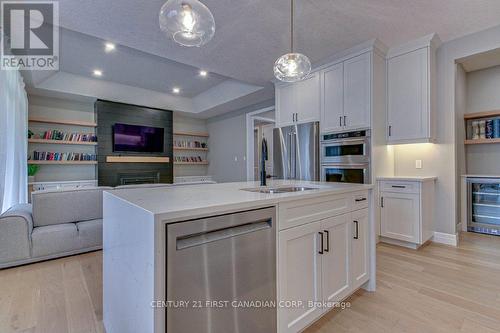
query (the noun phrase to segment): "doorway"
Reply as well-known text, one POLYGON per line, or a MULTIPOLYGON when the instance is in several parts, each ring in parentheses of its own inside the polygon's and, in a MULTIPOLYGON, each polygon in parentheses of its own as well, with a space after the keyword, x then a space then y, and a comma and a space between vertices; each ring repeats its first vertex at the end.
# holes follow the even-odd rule
POLYGON ((264 108, 247 114, 246 120, 247 128, 247 181, 256 181, 260 180, 260 167, 262 140, 265 138, 267 142, 268 150, 268 158, 265 162, 266 173, 268 177, 272 177, 273 171, 273 132, 275 125, 275 116, 274 107, 264 108))

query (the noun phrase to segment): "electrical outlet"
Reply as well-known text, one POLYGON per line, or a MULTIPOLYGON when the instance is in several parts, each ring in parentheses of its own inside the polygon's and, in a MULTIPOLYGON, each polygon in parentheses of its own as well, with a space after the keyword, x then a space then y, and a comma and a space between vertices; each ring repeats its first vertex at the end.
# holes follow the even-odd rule
POLYGON ((415 160, 415 168, 418 169, 422 169, 422 160, 415 160))

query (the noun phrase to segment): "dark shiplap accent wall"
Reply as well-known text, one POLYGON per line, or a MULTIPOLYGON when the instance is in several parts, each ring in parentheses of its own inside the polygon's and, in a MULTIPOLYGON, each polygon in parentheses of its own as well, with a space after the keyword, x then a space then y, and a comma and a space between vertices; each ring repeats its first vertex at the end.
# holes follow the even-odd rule
POLYGON ((172 111, 163 110, 105 101, 98 100, 95 104, 98 125, 97 129, 98 143, 97 155, 98 163, 98 182, 99 186, 115 186, 119 185, 119 177, 120 173, 125 173, 158 172, 160 176, 160 183, 173 183, 173 136, 172 111), (113 152, 113 145, 112 128, 115 123, 120 123, 164 128, 164 153, 133 153, 113 152), (170 157, 170 163, 106 163, 106 157, 111 155, 122 156, 163 156, 170 157))

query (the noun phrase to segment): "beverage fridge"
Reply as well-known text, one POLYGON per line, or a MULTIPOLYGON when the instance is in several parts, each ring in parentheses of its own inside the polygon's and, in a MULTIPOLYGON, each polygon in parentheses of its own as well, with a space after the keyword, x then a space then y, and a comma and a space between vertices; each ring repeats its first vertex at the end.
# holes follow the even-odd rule
POLYGON ((500 179, 488 178, 467 178, 467 197, 468 213, 467 230, 471 232, 485 233, 487 234, 500 235, 500 179))

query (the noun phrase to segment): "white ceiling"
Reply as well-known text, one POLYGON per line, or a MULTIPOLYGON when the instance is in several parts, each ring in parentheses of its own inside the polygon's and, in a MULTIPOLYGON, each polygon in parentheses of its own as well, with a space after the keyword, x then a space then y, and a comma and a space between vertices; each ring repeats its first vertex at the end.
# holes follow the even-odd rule
MULTIPOLYGON (((217 26, 215 38, 202 48, 182 48, 166 38, 158 26, 158 12, 165 0, 138 1, 134 0, 60 0, 61 25, 69 29, 115 41, 120 44, 198 67, 204 67, 215 73, 256 84, 263 84, 272 79, 272 68, 274 60, 289 49, 289 0, 202 0, 214 14, 217 26)), ((445 41, 500 24, 500 0, 297 0, 296 19, 297 49, 307 54, 315 62, 338 52, 377 37, 388 46, 394 45, 435 32, 445 41)))
MULTIPOLYGON (((165 0, 59 0, 61 27, 81 33, 68 32, 62 39, 62 71, 88 79, 89 68, 102 64, 105 75, 101 80, 153 91, 158 95, 164 90, 166 95, 174 83, 182 88, 182 96, 193 101, 181 100, 183 106, 193 102, 197 106, 194 112, 211 114, 227 112, 234 108, 256 103, 272 97, 272 86, 268 84, 273 77, 272 67, 276 58, 289 50, 289 0, 202 0, 213 12, 216 22, 216 34, 211 42, 200 48, 188 48, 177 45, 161 32, 158 23, 158 12, 165 0), (105 39, 119 44, 117 54, 105 55, 98 47, 105 39), (204 81, 195 75, 199 67, 211 72, 211 77, 204 81), (99 38, 93 41, 84 35, 93 36, 99 38), (214 92, 211 97, 207 99, 208 92, 214 92), (198 106, 204 100, 207 106, 198 106)), ((377 37, 389 47, 435 32, 445 41, 500 24, 500 0, 296 0, 296 48, 310 57, 313 63, 318 63, 336 53, 377 37)), ((157 96, 159 101, 165 101, 167 96, 157 96)), ((175 103, 167 105, 175 109, 175 103)))

